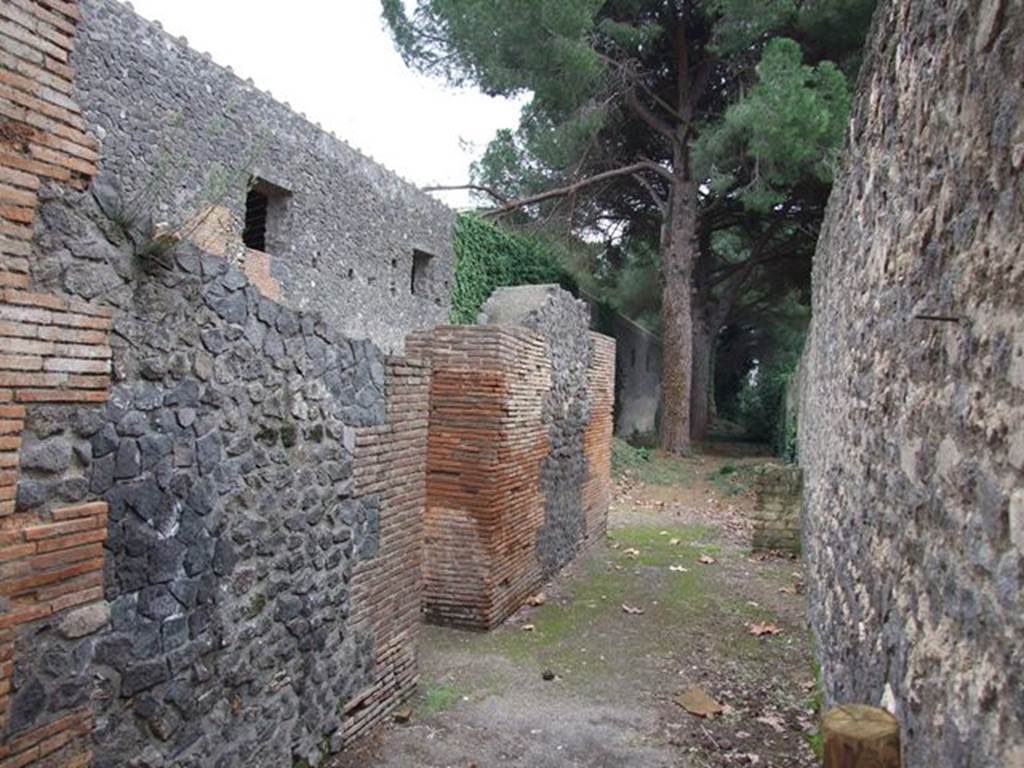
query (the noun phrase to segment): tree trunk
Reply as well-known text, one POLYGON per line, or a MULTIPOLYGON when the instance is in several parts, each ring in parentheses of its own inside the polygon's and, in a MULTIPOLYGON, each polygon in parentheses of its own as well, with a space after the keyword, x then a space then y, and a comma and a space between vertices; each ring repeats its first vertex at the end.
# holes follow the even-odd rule
POLYGON ((690 447, 690 408, 693 340, 692 313, 693 272, 697 254, 696 230, 697 204, 697 186, 687 175, 685 162, 680 157, 675 164, 674 181, 661 251, 662 301, 662 351, 661 416, 659 428, 659 443, 664 450, 675 453, 685 453, 690 447))
POLYGON ((713 359, 718 328, 708 316, 715 313, 696 306, 694 313, 693 324, 692 376, 690 417, 691 421, 691 439, 700 440, 706 436, 711 423, 713 359))

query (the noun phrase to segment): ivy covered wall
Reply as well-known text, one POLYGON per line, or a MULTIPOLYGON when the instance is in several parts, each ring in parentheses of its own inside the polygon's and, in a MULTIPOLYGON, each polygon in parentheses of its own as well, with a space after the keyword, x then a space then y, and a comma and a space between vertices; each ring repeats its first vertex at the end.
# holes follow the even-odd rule
POLYGON ((457 324, 471 324, 475 322, 482 305, 497 287, 527 284, 559 283, 568 288, 573 286, 573 280, 562 267, 557 247, 534 236, 502 229, 473 214, 465 214, 458 217, 454 228, 455 276, 450 315, 451 322, 457 324))

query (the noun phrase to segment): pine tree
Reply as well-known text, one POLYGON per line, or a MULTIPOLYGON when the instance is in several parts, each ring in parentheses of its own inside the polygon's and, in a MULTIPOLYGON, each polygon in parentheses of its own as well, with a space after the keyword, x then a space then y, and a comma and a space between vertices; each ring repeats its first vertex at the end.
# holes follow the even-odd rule
MULTIPOLYGON (((524 0, 419 0, 410 15, 402 0, 382 0, 383 15, 405 60, 419 70, 496 95, 531 94, 517 131, 501 131, 475 168, 475 184, 499 201, 493 215, 524 211, 529 215, 564 219, 568 228, 585 237, 656 239, 661 282, 662 403, 659 441, 664 449, 680 453, 689 447, 694 350, 694 318, 703 316, 698 289, 700 254, 711 250, 715 232, 747 217, 771 235, 803 224, 802 188, 828 184, 845 128, 849 100, 847 74, 852 71, 875 0, 524 0)), ((757 242, 747 253, 751 260, 766 248, 757 242)), ((711 372, 699 372, 705 385, 711 372)))

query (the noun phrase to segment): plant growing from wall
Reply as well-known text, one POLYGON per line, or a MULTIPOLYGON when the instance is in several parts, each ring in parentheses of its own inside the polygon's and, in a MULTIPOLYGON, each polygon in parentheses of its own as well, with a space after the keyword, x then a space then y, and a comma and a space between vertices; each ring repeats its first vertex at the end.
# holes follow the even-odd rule
MULTIPOLYGON (((268 143, 267 135, 262 132, 235 163, 215 163, 202 170, 202 180, 188 209, 175 212, 173 221, 152 221, 153 212, 161 209, 161 203, 173 198, 179 189, 195 186, 187 178, 197 170, 190 165, 188 156, 178 150, 187 129, 181 113, 175 113, 167 121, 159 140, 152 172, 146 180, 133 194, 118 201, 115 210, 108 211, 108 215, 134 247, 136 254, 141 257, 157 257, 196 234, 229 198, 240 195, 243 200, 253 182, 253 170, 265 153, 268 143)), ((233 101, 226 105, 224 113, 214 118, 199 134, 200 141, 213 143, 233 129, 227 116, 238 104, 233 101)), ((233 221, 231 227, 241 230, 241 222, 233 221)))

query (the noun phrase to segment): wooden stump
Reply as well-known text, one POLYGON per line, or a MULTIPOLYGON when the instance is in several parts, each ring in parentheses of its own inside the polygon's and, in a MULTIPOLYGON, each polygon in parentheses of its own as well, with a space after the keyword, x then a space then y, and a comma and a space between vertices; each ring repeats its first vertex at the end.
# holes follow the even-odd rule
POLYGON ((865 705, 851 704, 836 707, 826 713, 823 719, 824 751, 824 768, 901 768, 899 726, 895 717, 885 710, 865 705))

